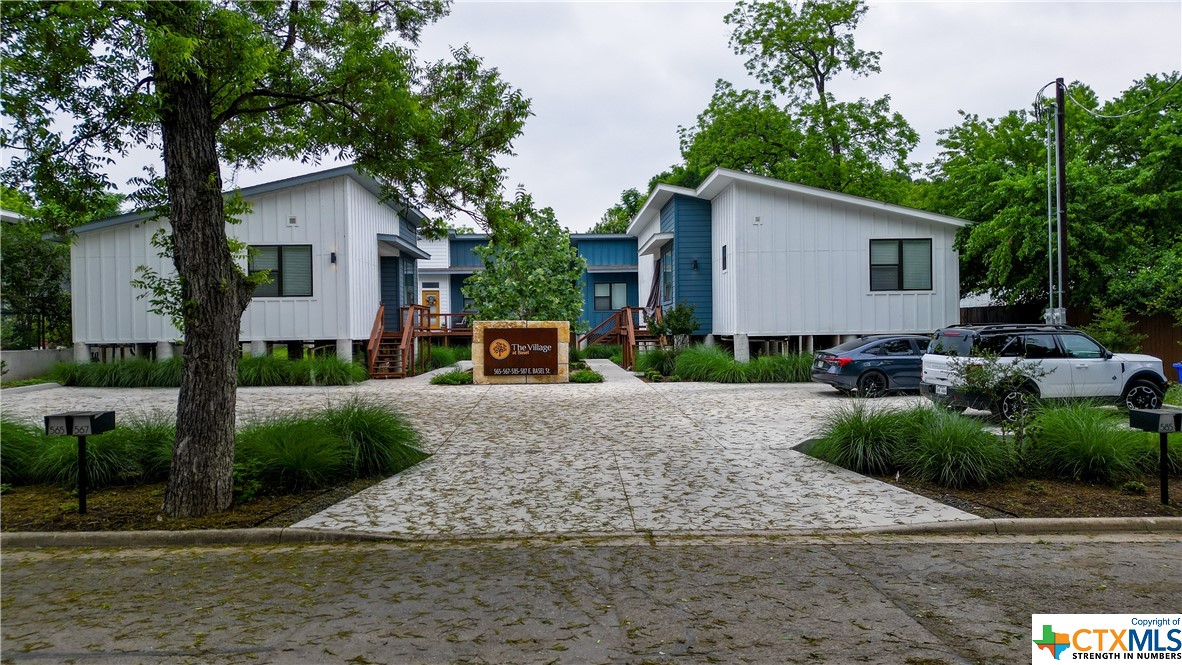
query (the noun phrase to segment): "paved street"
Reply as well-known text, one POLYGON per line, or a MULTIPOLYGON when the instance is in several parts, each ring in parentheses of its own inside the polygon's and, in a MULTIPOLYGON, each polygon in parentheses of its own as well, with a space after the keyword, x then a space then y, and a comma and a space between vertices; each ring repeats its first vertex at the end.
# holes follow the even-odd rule
POLYGON ((1176 536, 1138 535, 1103 537, 865 537, 695 540, 630 538, 541 543, 526 540, 406 545, 378 544, 118 550, 11 550, 3 552, 3 663, 853 663, 1028 663, 1031 613, 1176 612, 1182 604, 1182 568, 1176 536))

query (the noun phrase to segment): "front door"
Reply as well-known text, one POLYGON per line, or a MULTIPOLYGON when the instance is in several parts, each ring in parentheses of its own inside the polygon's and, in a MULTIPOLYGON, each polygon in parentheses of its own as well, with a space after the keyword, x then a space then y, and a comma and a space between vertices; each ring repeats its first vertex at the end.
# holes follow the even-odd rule
POLYGON ((429 310, 428 323, 428 327, 432 329, 440 329, 440 318, 438 315, 440 312, 440 290, 436 289, 424 289, 422 292, 422 302, 429 310))
POLYGON ((399 257, 381 256, 379 260, 380 264, 380 291, 381 301, 385 306, 385 328, 389 331, 400 330, 401 325, 400 316, 402 280, 399 257))

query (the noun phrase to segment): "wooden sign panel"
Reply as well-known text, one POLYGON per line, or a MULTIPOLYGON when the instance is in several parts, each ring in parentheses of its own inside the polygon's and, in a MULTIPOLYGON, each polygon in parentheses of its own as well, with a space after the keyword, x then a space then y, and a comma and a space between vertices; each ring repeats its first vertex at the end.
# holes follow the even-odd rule
POLYGON ((550 376, 558 374, 558 330, 554 328, 485 328, 483 338, 484 376, 550 376))

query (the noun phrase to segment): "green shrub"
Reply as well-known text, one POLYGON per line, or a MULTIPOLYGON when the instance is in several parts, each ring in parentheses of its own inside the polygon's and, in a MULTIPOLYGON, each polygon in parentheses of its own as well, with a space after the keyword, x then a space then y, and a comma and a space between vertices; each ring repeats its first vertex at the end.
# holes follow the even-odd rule
POLYGON ((284 489, 297 490, 320 487, 344 475, 349 457, 345 442, 317 418, 275 417, 248 425, 237 434, 235 462, 248 465, 253 461, 259 465, 261 478, 284 489))
POLYGON ((586 369, 570 372, 569 379, 570 383, 600 383, 604 381, 604 377, 599 373, 593 370, 586 369))
MULTIPOLYGON (((1141 442, 1138 448, 1137 465, 1140 470, 1147 474, 1155 475, 1159 472, 1160 464, 1160 435, 1156 433, 1137 432, 1141 437, 1141 442)), ((1182 438, 1175 435, 1169 435, 1167 445, 1167 469, 1169 474, 1182 475, 1182 438)))
POLYGON ((671 348, 657 348, 637 354, 634 370, 643 373, 655 372, 663 376, 671 376, 675 371, 677 352, 671 348))
POLYGON ((622 366, 623 364, 623 358, 622 352, 613 355, 609 358, 610 362, 614 363, 614 364, 622 366))
POLYGON ((622 347, 618 344, 608 345, 596 344, 579 351, 579 359, 610 359, 615 356, 622 355, 622 347))
POLYGON ((181 383, 181 377, 183 370, 183 360, 180 356, 169 359, 155 362, 150 369, 148 375, 152 387, 179 387, 181 383))
MULTIPOLYGON (((143 482, 155 482, 167 479, 170 470, 175 439, 175 421, 171 416, 161 413, 146 416, 133 416, 110 432, 88 440, 99 440, 105 442, 119 450, 125 450, 132 456, 139 470, 139 479, 143 482)), ((124 480, 136 480, 131 477, 124 480)))
POLYGON ((842 404, 824 417, 822 435, 810 451, 811 455, 834 464, 860 473, 882 475, 896 470, 896 456, 902 440, 911 432, 911 421, 905 412, 894 412, 868 406, 864 400, 856 400, 842 404))
POLYGON ((0 480, 7 484, 18 485, 33 482, 32 466, 37 457, 49 443, 42 428, 18 422, 6 416, 0 416, 0 480))
POLYGON ((1030 440, 1025 453, 1026 461, 1034 473, 1060 478, 1110 483, 1122 481, 1139 472, 1144 449, 1145 436, 1121 426, 1122 420, 1117 412, 1101 409, 1088 402, 1044 406, 1035 414, 1030 430, 1030 440))
POLYGON ((908 475, 954 489, 971 486, 986 486, 1011 475, 1014 465, 1012 450, 1003 439, 985 430, 979 422, 959 414, 931 410, 920 426, 912 428, 913 438, 900 446, 897 453, 900 466, 908 475))
POLYGON ((466 345, 458 346, 447 346, 431 345, 429 350, 430 358, 428 359, 425 353, 421 355, 422 361, 420 365, 423 371, 451 366, 460 361, 471 360, 471 347, 466 345))
POLYGON ((1138 353, 1141 349, 1141 343, 1148 335, 1135 333, 1135 322, 1128 319, 1123 307, 1118 306, 1111 308, 1102 308, 1095 312, 1093 322, 1079 328, 1113 353, 1138 353))
POLYGON ((756 357, 745 367, 748 382, 756 383, 785 383, 808 382, 812 379, 811 373, 812 355, 792 353, 783 355, 769 355, 756 357))
POLYGON ((431 378, 430 383, 433 385, 468 385, 473 383, 473 376, 471 371, 457 370, 452 370, 437 375, 431 378))
POLYGON ((329 408, 320 415, 319 419, 326 429, 344 442, 346 451, 346 463, 352 477, 365 477, 373 475, 391 475, 423 461, 429 455, 421 450, 421 443, 418 433, 398 414, 375 403, 354 398, 342 405, 329 408))

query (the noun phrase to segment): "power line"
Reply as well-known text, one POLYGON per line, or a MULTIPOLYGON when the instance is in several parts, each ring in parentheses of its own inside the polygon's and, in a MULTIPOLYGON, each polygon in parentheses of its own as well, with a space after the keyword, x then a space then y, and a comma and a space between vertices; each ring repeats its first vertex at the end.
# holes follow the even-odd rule
MULTIPOLYGON (((1160 94, 1154 99, 1139 109, 1118 115, 1106 115, 1097 113, 1084 106, 1071 95, 1066 86, 1064 86, 1066 97, 1078 107, 1094 117, 1108 119, 1120 119, 1141 113, 1163 98, 1177 85, 1182 78, 1177 78, 1160 94)), ((1041 95, 1042 90, 1037 94, 1041 95)))

